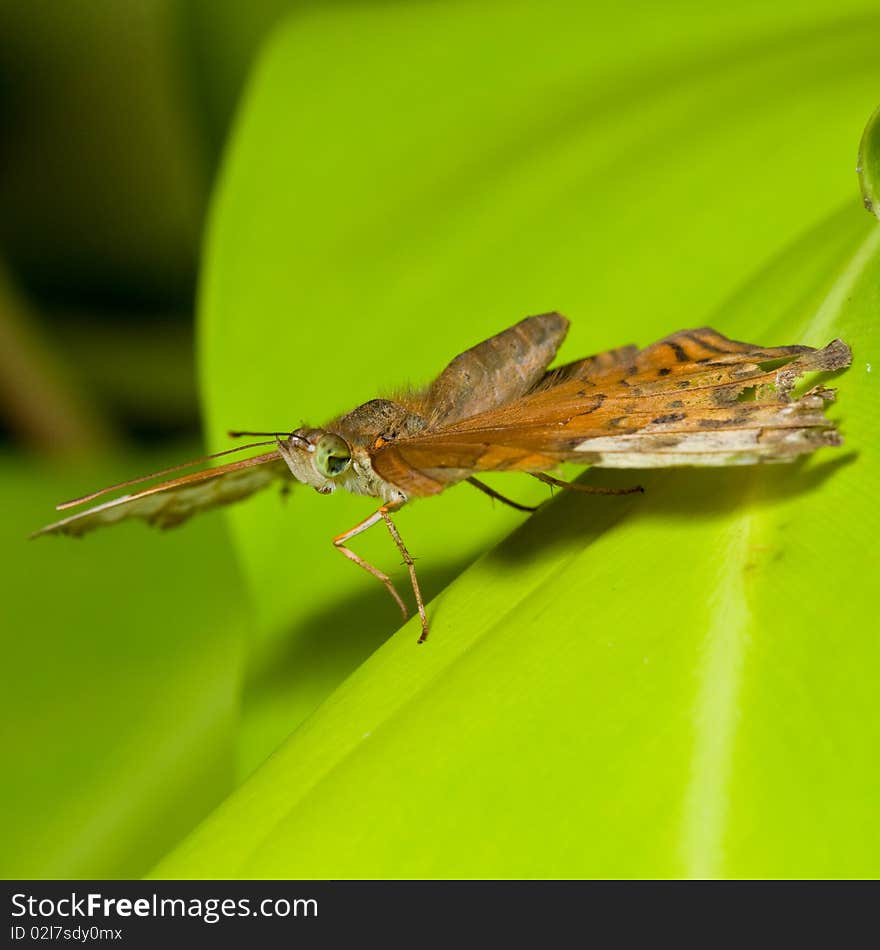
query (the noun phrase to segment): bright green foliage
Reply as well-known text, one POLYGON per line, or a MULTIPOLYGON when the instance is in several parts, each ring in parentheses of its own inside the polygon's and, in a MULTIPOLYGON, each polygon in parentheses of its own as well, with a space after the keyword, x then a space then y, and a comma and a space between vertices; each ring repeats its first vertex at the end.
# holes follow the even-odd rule
MULTIPOLYGON (((202 295, 202 372, 211 436, 218 449, 227 427, 284 428, 323 421, 397 385, 425 382, 459 351, 530 313, 559 308, 574 321, 562 359, 708 322, 733 337, 770 344, 850 342, 856 362, 837 382, 846 447, 798 466, 734 471, 666 471, 640 477, 647 495, 623 498, 560 497, 492 548, 522 518, 463 486, 405 511, 397 518, 430 596, 431 640, 417 648, 414 622, 375 652, 396 624, 394 605, 377 584, 333 552, 328 540, 370 512, 369 501, 295 491, 285 506, 271 493, 231 511, 235 536, 255 604, 240 757, 246 773, 289 735, 277 751, 156 873, 174 876, 846 876, 878 874, 876 667, 870 556, 877 532, 876 392, 880 233, 860 208, 853 154, 878 86, 877 18, 859 3, 740 4, 721 12, 686 3, 593 11, 580 4, 471 2, 342 7, 292 19, 268 48, 252 81, 215 202, 202 295)), ((399 560, 386 535, 356 541, 356 550, 386 568, 399 560)), ((521 500, 541 498, 545 489, 522 478, 498 479, 494 484, 521 500)), ((591 473, 602 484, 630 483, 628 473, 591 473)))
POLYGON ((2 745, 6 767, 0 789, 0 813, 3 817, 0 875, 5 878, 128 877, 142 874, 226 794, 231 785, 238 679, 240 674, 241 592, 221 523, 208 517, 173 536, 150 531, 140 524, 123 525, 79 542, 59 537, 28 542, 28 534, 53 518, 52 502, 160 465, 156 456, 135 458, 78 472, 60 471, 6 456, 0 469, 0 490, 6 500, 0 533, 3 549, 12 554, 3 563, 2 745))

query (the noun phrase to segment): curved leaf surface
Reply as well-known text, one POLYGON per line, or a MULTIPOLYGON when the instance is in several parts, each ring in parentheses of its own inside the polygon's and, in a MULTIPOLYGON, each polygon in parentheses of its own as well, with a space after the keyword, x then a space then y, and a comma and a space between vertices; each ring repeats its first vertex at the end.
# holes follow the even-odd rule
MULTIPOLYGON (((842 380, 847 439, 858 453, 818 458, 801 469, 650 473, 645 499, 558 498, 460 576, 432 603, 433 639, 418 649, 411 625, 377 651, 157 873, 175 876, 494 876, 864 874, 874 869, 877 835, 870 803, 878 725, 865 672, 876 662, 876 642, 865 629, 869 592, 862 555, 874 530, 870 354, 876 346, 877 237, 857 208, 851 156, 879 69, 865 20, 815 6, 790 7, 785 25, 757 7, 723 24, 674 7, 676 41, 658 52, 650 7, 634 33, 596 14, 588 34, 536 4, 481 4, 324 10, 279 32, 254 80, 214 210, 203 298, 204 383, 213 439, 229 427, 285 428, 331 416, 396 384, 427 379, 459 350, 530 312, 559 308, 575 321, 563 359, 709 321, 736 338, 821 344, 840 334, 855 346, 857 363, 842 380)), ((374 648, 393 624, 393 605, 329 548, 329 537, 368 513, 362 499, 317 499, 296 491, 287 511, 268 495, 231 514, 257 608, 244 763, 254 765, 374 648)), ((432 592, 519 519, 461 488, 403 514, 398 521, 432 592)), ((397 559, 379 536, 357 549, 382 565, 397 559)))

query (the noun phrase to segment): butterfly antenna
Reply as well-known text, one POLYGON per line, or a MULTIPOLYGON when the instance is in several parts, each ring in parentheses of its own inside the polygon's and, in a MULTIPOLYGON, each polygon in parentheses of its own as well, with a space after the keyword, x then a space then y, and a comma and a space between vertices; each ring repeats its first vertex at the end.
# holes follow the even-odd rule
POLYGON ((276 438, 284 437, 286 438, 290 436, 291 432, 261 432, 245 431, 231 430, 227 432, 228 436, 233 438, 244 437, 272 437, 276 438))
POLYGON ((171 467, 105 487, 92 493, 73 500, 56 505, 56 510, 62 510, 89 502, 110 492, 129 487, 156 478, 171 474, 181 470, 205 463, 214 459, 245 450, 276 444, 275 440, 245 444, 182 463, 171 467))

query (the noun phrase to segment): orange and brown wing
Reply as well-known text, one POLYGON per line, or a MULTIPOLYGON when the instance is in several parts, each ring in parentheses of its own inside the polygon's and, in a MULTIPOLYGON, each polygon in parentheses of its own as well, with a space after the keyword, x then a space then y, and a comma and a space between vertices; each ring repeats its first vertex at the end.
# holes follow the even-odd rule
POLYGON ((541 380, 530 392, 534 393, 550 389, 563 383, 574 380, 588 380, 613 372, 623 372, 630 369, 639 351, 635 345, 629 345, 575 361, 547 371, 541 380))
POLYGON ((386 445, 373 454, 373 470, 411 496, 431 495, 475 473, 495 470, 542 471, 568 460, 603 467, 641 468, 686 465, 732 465, 787 461, 825 445, 840 445, 840 436, 823 411, 834 392, 819 387, 798 398, 791 398, 796 379, 808 372, 841 370, 852 362, 849 348, 839 339, 820 350, 804 346, 765 347, 731 340, 708 328, 680 331, 635 354, 625 350, 609 362, 597 358, 595 369, 564 376, 555 386, 550 379, 517 402, 446 427, 386 445))
MULTIPOLYGON (((159 527, 168 528, 180 524, 196 513, 240 500, 267 486, 277 479, 290 478, 289 468, 276 450, 269 453, 181 476, 111 500, 95 506, 40 529, 32 537, 51 534, 81 535, 98 527, 132 518, 139 518, 159 527)), ((66 509, 78 503, 74 502, 58 506, 66 509)), ((84 503, 96 496, 92 495, 80 500, 84 503)))

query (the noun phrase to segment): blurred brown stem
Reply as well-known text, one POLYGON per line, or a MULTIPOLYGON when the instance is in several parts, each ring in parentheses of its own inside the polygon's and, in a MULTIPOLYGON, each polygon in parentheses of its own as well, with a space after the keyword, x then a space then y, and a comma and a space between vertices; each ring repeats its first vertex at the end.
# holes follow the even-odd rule
POLYGON ((10 429, 26 443, 42 454, 57 457, 83 456, 106 448, 114 439, 112 428, 79 391, 41 331, 32 313, 16 291, 5 268, 0 264, 0 412, 10 429))

